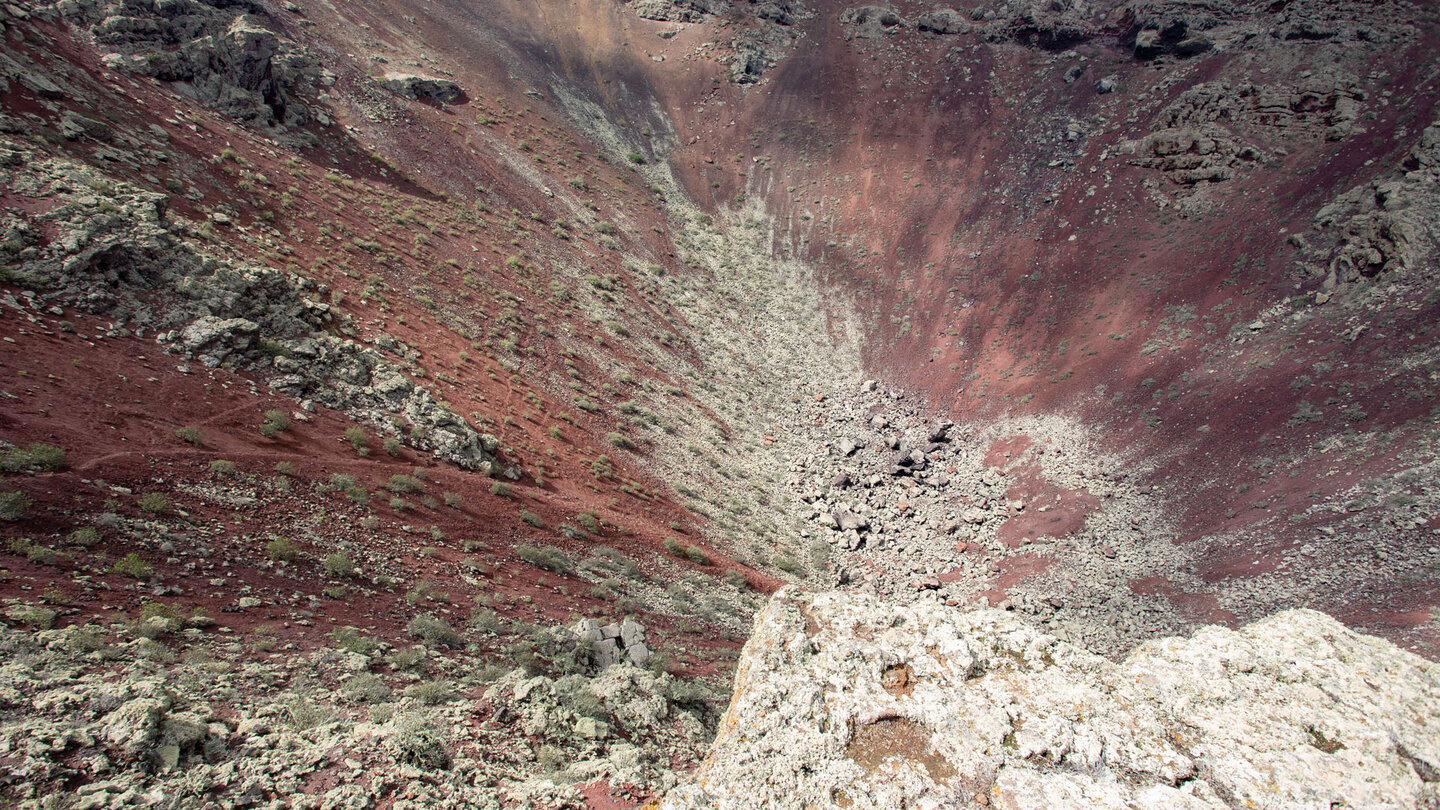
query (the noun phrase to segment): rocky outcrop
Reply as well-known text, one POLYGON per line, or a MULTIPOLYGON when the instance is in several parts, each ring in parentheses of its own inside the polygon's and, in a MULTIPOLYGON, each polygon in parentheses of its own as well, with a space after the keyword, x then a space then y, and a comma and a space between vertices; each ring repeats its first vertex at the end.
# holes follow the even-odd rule
POLYGON ((840 593, 813 595, 789 586, 777 594, 758 621, 740 661, 733 698, 714 745, 692 782, 669 794, 663 808, 895 808, 996 806, 1010 808, 1130 807, 1157 808, 1352 806, 1410 808, 1440 806, 1440 738, 1432 732, 1440 718, 1440 667, 1383 641, 1358 634, 1320 613, 1294 609, 1236 631, 1207 626, 1189 639, 1166 638, 1144 644, 1119 664, 1082 651, 1026 626, 1003 611, 960 612, 933 606, 903 607, 840 593))
POLYGON ((729 0, 631 0, 630 4, 638 17, 649 20, 687 23, 700 22, 712 16, 723 13, 730 8, 729 0))
POLYGON ((173 83, 180 94, 191 96, 235 119, 269 125, 280 124, 299 126, 311 121, 311 112, 301 98, 313 96, 311 83, 320 76, 320 66, 295 42, 278 34, 262 4, 224 0, 168 0, 164 2, 115 2, 111 0, 64 0, 42 11, 56 14, 90 34, 109 68, 173 83))
POLYGON ((446 79, 408 74, 392 74, 385 75, 383 83, 387 89, 400 95, 419 101, 434 101, 447 104, 461 101, 465 94, 458 84, 446 79))
POLYGON ((116 319, 113 335, 152 336, 168 349, 211 367, 249 368, 268 376, 272 389, 351 413, 389 432, 397 431, 396 416, 408 427, 403 439, 463 468, 498 474, 506 472, 496 459, 497 439, 480 433, 377 352, 326 330, 336 320, 329 305, 306 297, 301 289, 314 284, 262 265, 239 265, 203 254, 184 238, 185 226, 167 219, 167 197, 121 183, 110 183, 87 166, 25 153, 20 164, 5 172, 4 181, 20 195, 54 200, 55 207, 33 218, 7 216, 0 229, 25 246, 12 273, 24 284, 43 293, 46 302, 116 319), (49 230, 60 237, 41 246, 34 235, 49 230))
POLYGON ((1346 192, 1317 212, 1314 221, 1317 232, 1314 243, 1299 239, 1302 251, 1316 275, 1322 277, 1320 294, 1327 295, 1341 284, 1386 273, 1395 273, 1435 266, 1425 261, 1440 242, 1440 203, 1433 191, 1440 179, 1440 121, 1430 123, 1396 170, 1346 192))

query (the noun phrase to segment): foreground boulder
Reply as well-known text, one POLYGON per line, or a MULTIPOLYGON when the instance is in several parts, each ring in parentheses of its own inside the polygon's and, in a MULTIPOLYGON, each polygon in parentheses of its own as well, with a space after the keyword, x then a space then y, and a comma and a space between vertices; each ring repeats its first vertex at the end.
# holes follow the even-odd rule
POLYGON ((900 606, 841 592, 812 595, 791 587, 781 590, 760 617, 738 665, 734 696, 712 749, 691 783, 670 793, 663 808, 837 807, 874 808, 999 806, 1008 808, 1437 807, 1440 795, 1440 667, 1376 638, 1357 634, 1322 613, 1293 609, 1239 630, 1205 627, 1189 639, 1169 638, 1145 643, 1117 664, 1031 629, 1001 610, 961 612, 931 604, 900 606))

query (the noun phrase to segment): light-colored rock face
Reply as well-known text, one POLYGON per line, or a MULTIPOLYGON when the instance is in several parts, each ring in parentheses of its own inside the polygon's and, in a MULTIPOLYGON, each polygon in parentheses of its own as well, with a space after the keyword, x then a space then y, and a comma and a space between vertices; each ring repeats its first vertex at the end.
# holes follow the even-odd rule
POLYGON ((963 612, 926 604, 899 606, 860 596, 785 588, 760 617, 739 665, 734 695, 714 746, 692 782, 669 794, 663 808, 924 808, 996 806, 1010 808, 1137 807, 1414 808, 1440 805, 1440 667, 1376 638, 1357 634, 1321 613, 1294 609, 1236 631, 1208 626, 1189 639, 1170 638, 1147 642, 1118 664, 1056 640, 997 610, 963 612))

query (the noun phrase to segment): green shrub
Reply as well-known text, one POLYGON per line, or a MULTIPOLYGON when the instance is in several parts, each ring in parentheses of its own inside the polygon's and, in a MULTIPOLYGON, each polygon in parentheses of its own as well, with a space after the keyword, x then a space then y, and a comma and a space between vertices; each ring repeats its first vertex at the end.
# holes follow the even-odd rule
POLYGON ((352 426, 346 429, 342 435, 344 440, 351 445, 354 450, 362 455, 368 454, 370 442, 364 431, 361 428, 352 426))
POLYGON ((99 541, 100 537, 96 529, 88 527, 82 527, 74 530, 67 535, 67 540, 72 544, 87 547, 92 546, 99 541))
POLYGON ((111 567, 112 573, 130 577, 139 580, 147 579, 153 572, 153 568, 146 563, 136 553, 132 552, 117 560, 111 567))
POLYGON ((176 436, 181 439, 197 447, 203 446, 203 438, 200 430, 197 426, 189 425, 181 427, 176 430, 176 436))
POLYGON ((500 497, 509 498, 513 496, 513 490, 508 484, 499 481, 495 481, 490 488, 491 494, 500 497))
POLYGON ((65 452, 56 446, 40 443, 34 443, 25 448, 13 447, 0 452, 0 471, 11 473, 34 471, 57 471, 65 468, 67 464, 65 452))
POLYGON ((371 657, 381 646, 378 640, 363 633, 356 627, 346 625, 331 632, 330 636, 339 649, 371 657))
POLYGON ((395 649, 385 656, 386 661, 395 671, 409 671, 417 668, 426 656, 423 648, 414 647, 407 649, 395 649))
POLYGON ((697 547, 692 546, 685 549, 684 553, 686 558, 692 562, 702 566, 708 566, 712 565, 712 561, 702 550, 697 547))
POLYGON ((36 543, 31 538, 13 537, 7 541, 7 546, 10 552, 24 557, 28 560, 37 564, 44 565, 58 566, 60 562, 70 558, 70 554, 54 550, 46 546, 36 543))
POLYGON ((209 464, 209 470, 212 476, 218 478, 227 478, 233 476, 237 470, 237 465, 233 461, 222 459, 214 459, 209 464))
POLYGON ((291 417, 287 412, 277 409, 272 409, 264 412, 264 416, 262 425, 269 425, 277 432, 281 432, 289 430, 291 426, 291 417))
POLYGON ((165 513, 171 511, 173 504, 168 495, 158 492, 146 492, 141 495, 137 501, 137 505, 141 510, 151 513, 165 513))
POLYGON ((25 493, 18 491, 0 491, 0 521, 11 522, 22 520, 27 515, 31 502, 29 498, 25 493))
POLYGON ((743 575, 736 571, 732 570, 725 573, 724 580, 726 583, 738 589, 744 589, 748 587, 748 582, 743 575))
POLYGON ((353 561, 349 554, 343 551, 338 551, 327 554, 322 561, 322 568, 329 577, 343 578, 352 576, 356 569, 353 561))
POLYGON ((407 714, 396 718, 392 721, 396 729, 388 741, 398 762, 422 770, 445 770, 451 767, 452 761, 443 732, 432 723, 421 716, 407 714))
POLYGON ((570 559, 559 549, 552 546, 539 547, 528 545, 521 545, 516 547, 515 552, 523 561, 540 568, 560 573, 569 573, 574 570, 574 566, 570 559))
POLYGON ((321 492, 345 491, 357 486, 354 476, 341 473, 332 473, 326 483, 320 486, 321 492))
POLYGON ((452 685, 447 681, 436 680, 438 681, 424 681, 412 685, 406 688, 405 695, 413 698, 426 705, 436 705, 454 700, 456 696, 452 685))
POLYGON ((668 554, 679 557, 684 555, 684 548, 679 541, 672 537, 666 537, 662 544, 668 554))
POLYGON ((535 512, 523 509, 519 513, 520 519, 527 524, 537 528, 544 528, 544 522, 535 512))
POLYGON ((390 698, 392 693, 382 677, 374 673, 366 672, 361 672, 344 681, 341 686, 342 695, 348 701, 353 703, 372 704, 384 702, 390 698))
POLYGON ((583 529, 592 534, 597 534, 601 532, 602 527, 600 521, 594 512, 588 511, 580 513, 576 517, 577 521, 583 529))
POLYGON ((445 506, 458 509, 463 503, 463 498, 460 493, 449 491, 445 491, 442 496, 445 506))
POLYGON ((412 476, 401 474, 396 474, 391 476, 386 486, 387 489, 395 493, 415 493, 424 491, 424 484, 412 476))
POLYGON ((407 625, 407 632, 413 637, 430 646, 444 645, 454 647, 460 647, 464 638, 442 619, 432 614, 421 614, 410 621, 407 625))
POLYGON ((292 539, 287 537, 276 537, 266 544, 265 549, 266 556, 275 561, 293 561, 299 558, 301 550, 297 543, 292 539))
POLYGON ((274 471, 278 474, 286 476, 293 476, 296 472, 296 467, 291 461, 278 461, 274 467, 274 471))
POLYGON ((403 446, 401 441, 393 437, 390 437, 383 440, 382 444, 382 448, 385 453, 392 457, 399 457, 403 446))
POLYGON ((622 449, 631 450, 635 449, 635 443, 623 434, 616 432, 607 433, 606 439, 609 444, 622 449))

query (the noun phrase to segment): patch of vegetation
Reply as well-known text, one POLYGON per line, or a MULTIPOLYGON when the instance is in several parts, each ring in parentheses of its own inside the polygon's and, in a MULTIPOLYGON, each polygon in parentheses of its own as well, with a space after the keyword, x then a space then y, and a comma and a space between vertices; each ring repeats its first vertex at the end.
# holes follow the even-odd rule
POLYGON ((274 538, 265 545, 265 555, 275 561, 294 561, 300 557, 301 550, 298 544, 291 538, 280 536, 274 538))
POLYGON ((338 628, 330 633, 331 638, 339 649, 367 656, 372 656, 377 652, 381 645, 378 640, 365 634, 358 628, 348 625, 338 628))
POLYGON ((153 568, 142 560, 137 553, 131 552, 122 557, 112 565, 110 572, 140 580, 148 579, 153 572, 153 568))
POLYGON ((0 491, 0 521, 15 522, 25 518, 31 504, 29 497, 24 492, 16 491, 0 491))
POLYGON ((146 492, 141 495, 137 501, 137 506, 143 511, 154 514, 167 513, 172 510, 173 504, 169 496, 159 492, 146 492))
POLYGON ((363 429, 353 426, 346 429, 342 435, 343 440, 350 444, 355 451, 364 457, 369 454, 370 446, 370 441, 363 429))
POLYGON ((24 448, 12 447, 0 452, 0 471, 7 473, 54 471, 65 469, 68 465, 64 450, 53 445, 38 443, 33 443, 24 448))
POLYGON ((327 576, 335 578, 346 578, 354 575, 356 568, 355 564, 349 554, 344 551, 337 551, 327 554, 322 560, 322 568, 327 576))
POLYGON ((463 644, 463 638, 458 632, 442 619, 432 614, 421 614, 410 621, 407 625, 407 632, 413 637, 430 646, 436 646, 443 645, 457 648, 463 644))
POLYGON ((521 545, 516 547, 515 552, 523 561, 540 568, 560 573, 571 573, 574 569, 574 564, 561 550, 552 546, 539 547, 530 545, 521 545))
POLYGON ((176 429, 176 436, 182 440, 197 447, 203 446, 203 437, 199 427, 192 425, 188 425, 176 429))
POLYGON ((283 410, 273 409, 265 411, 263 420, 259 427, 260 433, 267 438, 274 438, 281 432, 289 430, 291 426, 291 416, 283 410))

